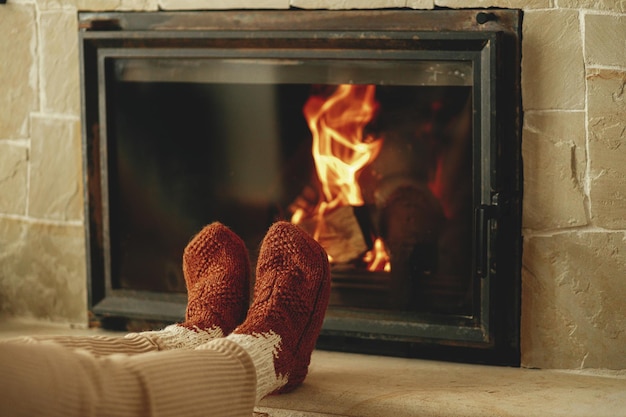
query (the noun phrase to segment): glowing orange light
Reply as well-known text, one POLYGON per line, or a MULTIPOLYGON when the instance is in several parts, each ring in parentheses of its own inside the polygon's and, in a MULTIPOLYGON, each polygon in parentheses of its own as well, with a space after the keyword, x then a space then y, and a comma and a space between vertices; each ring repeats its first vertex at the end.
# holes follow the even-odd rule
POLYGON ((391 265, 389 256, 386 251, 382 239, 378 238, 375 241, 372 249, 366 253, 363 259, 368 265, 367 268, 370 271, 382 271, 391 272, 391 265))
POLYGON ((437 198, 442 205, 443 211, 446 218, 452 218, 452 211, 451 206, 445 195, 444 180, 445 182, 443 169, 444 165, 441 157, 437 159, 437 163, 436 168, 433 174, 428 183, 428 186, 433 195, 437 198))

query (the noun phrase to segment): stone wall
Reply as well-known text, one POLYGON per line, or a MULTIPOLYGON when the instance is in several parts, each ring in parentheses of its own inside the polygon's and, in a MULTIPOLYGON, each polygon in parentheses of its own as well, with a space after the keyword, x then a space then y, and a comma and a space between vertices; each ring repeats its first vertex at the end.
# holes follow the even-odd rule
POLYGON ((523 365, 531 367, 554 368, 626 368, 626 74, 626 1, 618 0, 248 0, 10 0, 0 7, 0 146, 0 314, 25 316, 69 323, 86 324, 86 277, 81 184, 80 105, 76 10, 128 10, 253 8, 287 9, 291 7, 340 9, 361 8, 507 7, 524 8, 522 80, 524 114, 523 151, 525 169, 522 340, 523 365))

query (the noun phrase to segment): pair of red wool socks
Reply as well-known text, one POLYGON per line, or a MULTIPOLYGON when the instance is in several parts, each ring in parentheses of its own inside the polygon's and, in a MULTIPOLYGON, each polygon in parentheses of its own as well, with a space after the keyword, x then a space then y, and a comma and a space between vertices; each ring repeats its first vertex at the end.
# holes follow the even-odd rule
POLYGON ((183 257, 183 267, 188 293, 188 302, 185 321, 177 326, 197 331, 209 332, 217 336, 224 336, 241 345, 251 353, 259 349, 270 350, 275 375, 260 375, 257 368, 258 378, 269 377, 279 383, 274 383, 274 393, 288 392, 298 386, 306 377, 311 355, 321 328, 330 292, 330 275, 327 255, 320 245, 300 228, 287 222, 276 222, 268 231, 261 245, 256 272, 256 279, 252 304, 248 308, 250 270, 247 250, 243 241, 232 231, 220 223, 210 224, 197 234, 186 247, 183 257))

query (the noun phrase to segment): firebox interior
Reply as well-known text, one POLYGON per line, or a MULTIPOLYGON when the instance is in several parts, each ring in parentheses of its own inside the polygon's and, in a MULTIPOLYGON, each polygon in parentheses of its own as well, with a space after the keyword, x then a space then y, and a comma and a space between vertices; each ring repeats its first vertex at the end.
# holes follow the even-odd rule
MULTIPOLYGON (((288 71, 294 64, 243 62, 229 62, 226 78, 208 62, 203 66, 221 82, 207 82, 207 73, 202 73, 202 82, 180 81, 173 63, 168 80, 145 82, 123 80, 126 70, 137 67, 127 61, 116 63, 117 82, 113 83, 109 99, 114 111, 110 114, 109 177, 117 186, 110 190, 112 223, 111 256, 118 287, 133 290, 185 292, 185 284, 178 264, 187 239, 208 222, 216 219, 230 226, 244 239, 253 254, 269 224, 277 220, 290 220, 295 204, 313 206, 321 197, 311 149, 311 134, 302 110, 312 96, 328 96, 338 88, 333 84, 273 82, 260 77, 250 84, 259 68, 288 80, 295 78, 288 71), (240 82, 234 83, 232 72, 240 75, 240 82)), ((359 172, 358 184, 363 196, 363 205, 338 207, 324 214, 328 228, 320 241, 330 253, 338 253, 331 260, 335 277, 331 305, 338 307, 472 314, 471 216, 472 194, 471 112, 471 62, 430 62, 427 68, 419 68, 412 85, 374 85, 378 111, 364 129, 383 143, 379 155, 359 172), (381 237, 390 256, 389 270, 368 271, 362 256, 372 248, 375 237, 381 237)), ((316 61, 313 69, 301 62, 298 70, 318 82, 338 68, 351 68, 349 81, 369 79, 410 81, 415 68, 359 64, 359 72, 345 63, 328 65, 316 61)), ((315 218, 306 220, 303 225, 314 229, 315 218)))

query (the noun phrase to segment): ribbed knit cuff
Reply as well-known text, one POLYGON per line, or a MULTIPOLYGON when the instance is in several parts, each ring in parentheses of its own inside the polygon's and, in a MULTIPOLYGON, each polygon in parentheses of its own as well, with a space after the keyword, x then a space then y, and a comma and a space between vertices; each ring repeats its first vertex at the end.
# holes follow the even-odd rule
POLYGON ((231 334, 223 340, 233 342, 243 348, 251 358, 256 370, 257 378, 257 394, 256 399, 257 403, 266 396, 284 386, 288 381, 288 375, 277 375, 275 370, 274 359, 279 357, 280 352, 281 336, 272 331, 266 333, 249 335, 245 334, 231 334))
POLYGON ((138 336, 145 338, 156 344, 159 350, 184 349, 194 349, 201 345, 210 341, 224 336, 222 331, 219 327, 215 326, 209 329, 203 330, 196 327, 192 330, 178 324, 174 324, 166 327, 161 330, 127 334, 126 338, 134 338, 138 336))

